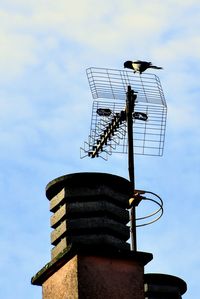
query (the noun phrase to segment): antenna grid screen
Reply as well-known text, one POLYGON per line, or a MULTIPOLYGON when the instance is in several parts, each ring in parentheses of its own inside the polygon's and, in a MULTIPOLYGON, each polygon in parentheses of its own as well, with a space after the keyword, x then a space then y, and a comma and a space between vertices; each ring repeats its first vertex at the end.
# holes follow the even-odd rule
POLYGON ((137 95, 137 101, 139 102, 156 104, 166 106, 166 102, 164 96, 161 84, 159 79, 156 75, 147 73, 141 75, 135 74, 131 71, 127 70, 121 70, 91 67, 86 70, 87 75, 91 92, 93 99, 105 98, 109 99, 122 100, 126 100, 127 87, 130 86, 134 91, 137 95))
POLYGON ((128 150, 128 142, 127 123, 125 119, 117 121, 117 125, 110 135, 108 136, 109 128, 115 119, 120 117, 118 116, 126 110, 126 93, 129 85, 137 96, 135 103, 133 115, 133 124, 134 154, 157 156, 162 156, 164 147, 167 111, 167 107, 161 84, 159 79, 156 75, 147 73, 140 75, 135 75, 133 71, 125 70, 121 70, 91 67, 86 70, 89 84, 93 99, 92 114, 89 138, 81 149, 83 152, 83 157, 87 156, 87 154, 93 152, 95 144, 101 144, 100 141, 103 135, 107 135, 106 142, 103 141, 104 146, 99 146, 99 156, 105 159, 113 153, 123 153, 127 154, 128 150), (145 122, 141 116, 146 116, 145 122))

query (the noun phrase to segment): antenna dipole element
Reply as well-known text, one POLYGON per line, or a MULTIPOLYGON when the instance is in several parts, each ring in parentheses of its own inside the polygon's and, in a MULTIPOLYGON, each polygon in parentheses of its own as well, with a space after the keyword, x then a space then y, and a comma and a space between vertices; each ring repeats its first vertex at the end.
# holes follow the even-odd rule
POLYGON ((120 124, 126 119, 126 115, 124 111, 119 112, 121 113, 116 113, 109 124, 107 126, 104 130, 103 134, 101 134, 99 139, 96 140, 96 144, 93 145, 93 147, 92 151, 89 151, 88 154, 91 158, 97 157, 99 156, 99 152, 103 151, 103 147, 105 144, 106 146, 109 139, 110 141, 112 137, 119 127, 120 124))

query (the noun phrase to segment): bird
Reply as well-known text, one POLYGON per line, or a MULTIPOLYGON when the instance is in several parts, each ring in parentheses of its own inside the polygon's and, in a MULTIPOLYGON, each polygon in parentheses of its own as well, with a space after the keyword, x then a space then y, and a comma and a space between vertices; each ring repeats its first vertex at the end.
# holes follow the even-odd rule
POLYGON ((139 72, 141 75, 146 69, 150 68, 157 69, 162 69, 162 67, 155 66, 150 62, 143 61, 139 60, 135 61, 128 61, 124 62, 124 68, 128 68, 133 70, 135 72, 133 73, 139 72))

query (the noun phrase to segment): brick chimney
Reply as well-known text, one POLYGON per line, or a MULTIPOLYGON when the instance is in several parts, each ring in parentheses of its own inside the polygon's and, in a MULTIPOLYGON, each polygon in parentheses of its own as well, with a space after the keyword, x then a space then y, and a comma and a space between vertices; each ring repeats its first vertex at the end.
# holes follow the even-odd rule
POLYGON ((123 299, 163 299, 167 298, 180 299, 182 294, 186 291, 186 285, 184 281, 176 277, 162 274, 144 274, 144 267, 153 257, 151 253, 132 251, 128 242, 129 236, 129 214, 128 209, 132 188, 129 181, 121 177, 103 173, 76 173, 57 178, 49 183, 46 188, 46 195, 50 204, 52 233, 51 234, 51 261, 44 266, 32 279, 32 284, 42 286, 42 299, 123 299))

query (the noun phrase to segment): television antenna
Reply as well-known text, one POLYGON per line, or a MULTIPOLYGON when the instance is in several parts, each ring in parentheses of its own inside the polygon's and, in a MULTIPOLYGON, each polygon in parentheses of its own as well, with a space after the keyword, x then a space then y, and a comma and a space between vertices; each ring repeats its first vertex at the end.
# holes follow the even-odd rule
POLYGON ((154 156, 162 156, 164 147, 167 110, 166 103, 160 81, 156 75, 147 73, 140 75, 135 75, 132 71, 90 67, 86 71, 93 100, 92 115, 90 132, 88 140, 81 149, 81 159, 87 156, 92 158, 99 157, 107 160, 109 155, 113 153, 123 153, 128 154, 128 170, 133 192, 129 202, 130 212, 131 234, 131 250, 137 250, 136 235, 136 227, 147 225, 156 221, 163 215, 163 201, 158 195, 152 192, 135 189, 134 162, 134 154, 154 156), (158 209, 147 215, 136 219, 136 208, 142 200, 149 200, 157 205, 158 209), (141 220, 146 222, 138 224, 141 220))

